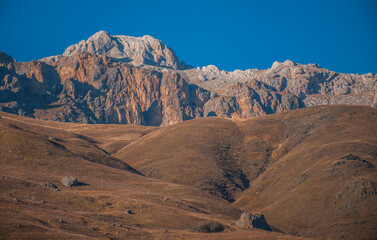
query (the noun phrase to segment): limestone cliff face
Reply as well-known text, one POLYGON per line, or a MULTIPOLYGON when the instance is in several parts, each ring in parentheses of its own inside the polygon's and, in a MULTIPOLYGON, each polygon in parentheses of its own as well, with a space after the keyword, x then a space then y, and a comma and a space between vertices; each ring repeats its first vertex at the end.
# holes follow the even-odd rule
POLYGON ((40 60, 50 63, 55 62, 64 56, 72 56, 84 52, 88 52, 94 55, 105 55, 112 58, 138 66, 143 65, 151 65, 165 67, 175 69, 184 69, 190 67, 181 62, 180 62, 175 52, 164 44, 163 42, 148 35, 141 37, 136 37, 120 35, 111 35, 105 31, 99 31, 92 36, 86 41, 83 40, 76 44, 69 46, 62 55, 43 58, 40 60))
POLYGON ((255 81, 244 83, 238 83, 228 88, 221 96, 217 96, 209 100, 204 107, 204 116, 218 116, 236 118, 247 118, 274 113, 284 112, 289 110, 298 109, 300 106, 300 101, 296 96, 288 94, 281 94, 268 88, 265 84, 255 81))
POLYGON ((308 106, 332 104, 349 104, 377 106, 377 76, 370 73, 361 75, 355 74, 343 74, 330 71, 315 64, 301 65, 288 60, 282 63, 275 62, 271 68, 266 70, 251 69, 244 71, 238 70, 231 72, 221 71, 216 67, 212 65, 196 69, 191 69, 184 71, 190 82, 211 91, 213 97, 204 105, 204 116, 219 116, 237 118, 244 118, 282 112, 308 106))
POLYGON ((7 54, 0 52, 0 110, 43 119, 74 122, 135 124, 159 126, 172 124, 182 121, 199 117, 218 116, 233 118, 246 118, 287 111, 308 106, 330 104, 351 104, 377 106, 377 75, 369 74, 343 74, 330 71, 315 64, 301 65, 288 60, 282 63, 276 62, 267 70, 250 69, 245 71, 237 70, 232 72, 222 71, 212 65, 201 68, 184 69, 173 51, 161 42, 149 36, 138 38, 123 36, 112 36, 102 31, 85 40, 66 49, 65 54, 46 58, 41 61, 16 62, 7 54))
POLYGON ((181 121, 203 116, 203 106, 210 96, 209 92, 197 86, 191 86, 175 71, 162 71, 145 68, 136 67, 123 62, 116 61, 103 55, 98 56, 83 52, 70 57, 62 57, 57 61, 49 65, 43 62, 37 61, 25 63, 17 63, 10 61, 1 65, 2 84, 0 90, 3 97, 6 91, 13 91, 12 94, 7 94, 7 98, 1 100, 5 103, 16 102, 12 104, 2 104, 5 111, 16 112, 21 110, 23 114, 52 120, 97 123, 113 123, 151 125, 155 126, 172 124, 181 121), (41 98, 41 101, 32 102, 34 98, 41 98))

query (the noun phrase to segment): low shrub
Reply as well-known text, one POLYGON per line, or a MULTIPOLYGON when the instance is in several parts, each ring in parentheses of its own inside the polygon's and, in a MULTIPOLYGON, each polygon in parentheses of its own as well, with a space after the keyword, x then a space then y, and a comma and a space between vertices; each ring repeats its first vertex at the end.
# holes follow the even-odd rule
POLYGON ((225 226, 218 222, 212 221, 210 222, 203 222, 198 224, 198 225, 193 228, 193 231, 205 233, 222 232, 225 228, 225 226))

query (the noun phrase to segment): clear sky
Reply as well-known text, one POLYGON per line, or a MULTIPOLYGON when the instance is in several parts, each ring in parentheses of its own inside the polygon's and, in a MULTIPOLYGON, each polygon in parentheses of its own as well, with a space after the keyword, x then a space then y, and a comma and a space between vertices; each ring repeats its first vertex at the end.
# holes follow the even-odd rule
POLYGON ((270 67, 274 61, 283 61, 287 59, 303 64, 314 63, 334 71, 346 73, 377 73, 377 0, 320 0, 316 1, 296 0, 262 0, 258 1, 246 0, 212 1, 200 0, 182 1, 176 0, 172 1, 156 0, 151 1, 135 0, 114 1, 110 0, 97 1, 71 0, 58 1, 52 0, 45 1, 37 0, 32 1, 0 0, 0 50, 9 54, 19 61, 29 61, 63 53, 66 47, 89 37, 99 30, 105 30, 113 35, 127 35, 136 36, 151 35, 161 40, 175 51, 181 60, 195 67, 213 64, 224 70, 247 69, 252 68, 265 69, 270 67))

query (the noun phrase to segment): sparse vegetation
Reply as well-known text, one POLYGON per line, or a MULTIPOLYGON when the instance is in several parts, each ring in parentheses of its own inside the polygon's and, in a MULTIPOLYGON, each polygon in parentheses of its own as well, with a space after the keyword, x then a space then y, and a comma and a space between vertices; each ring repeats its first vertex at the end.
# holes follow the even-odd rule
POLYGON ((190 239, 243 239, 246 235, 252 239, 298 239, 288 233, 294 232, 303 236, 337 239, 343 236, 350 238, 367 238, 376 235, 375 222, 376 202, 377 128, 374 118, 377 112, 376 108, 354 106, 321 106, 280 114, 240 121, 218 118, 206 118, 183 122, 169 127, 154 128, 139 126, 109 125, 91 125, 51 122, 0 113, 0 235, 6 239, 82 238, 97 239, 109 238, 134 239, 190 239), (235 224, 243 211, 252 211, 259 208, 273 232, 254 230, 239 228, 235 224), (63 176, 74 176, 84 183, 72 188, 64 187, 61 181, 63 176), (161 173, 157 176, 165 181, 140 175, 127 165, 141 172, 149 167, 161 173), (56 139, 62 147, 49 142, 52 131, 56 139), (227 193, 236 201, 231 204, 219 197, 229 200, 227 193), (348 112, 358 112, 353 118, 349 117, 348 112), (310 126, 310 134, 302 134, 310 126), (131 210, 133 214, 127 214, 127 210, 131 210))
POLYGON ((220 232, 224 231, 225 227, 224 225, 220 223, 215 221, 210 221, 212 222, 204 222, 200 223, 192 229, 193 231, 205 233, 209 233, 220 232))

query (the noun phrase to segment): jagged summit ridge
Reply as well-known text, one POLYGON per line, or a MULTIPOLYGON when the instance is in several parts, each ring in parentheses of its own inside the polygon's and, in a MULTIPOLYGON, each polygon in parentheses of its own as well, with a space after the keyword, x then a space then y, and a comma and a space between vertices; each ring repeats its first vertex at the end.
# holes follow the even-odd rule
POLYGON ((175 69, 184 69, 189 67, 179 60, 177 54, 170 48, 166 46, 163 42, 151 36, 147 35, 140 37, 136 37, 121 35, 111 35, 105 31, 99 31, 86 40, 83 40, 76 44, 69 46, 62 55, 43 58, 42 61, 49 62, 55 62, 63 56, 68 57, 81 52, 88 52, 97 55, 105 55, 112 58, 138 66, 143 65, 148 65, 157 66, 175 69))
MULTIPOLYGON (((211 116, 234 118, 246 118, 287 111, 310 106, 330 104, 349 104, 377 106, 377 74, 345 74, 333 72, 314 64, 303 65, 289 61, 275 62, 271 68, 264 70, 252 69, 229 72, 219 69, 214 65, 184 70, 178 70, 170 68, 142 66, 138 67, 123 61, 115 61, 103 54, 93 54, 73 48, 66 52, 67 56, 60 55, 50 62, 35 61, 23 63, 14 61, 10 56, 0 52, 0 111, 4 111, 39 118, 61 121, 96 123, 113 123, 164 126, 190 119, 211 116)), ((101 31, 92 37, 104 52, 110 51, 113 36, 101 31)))

